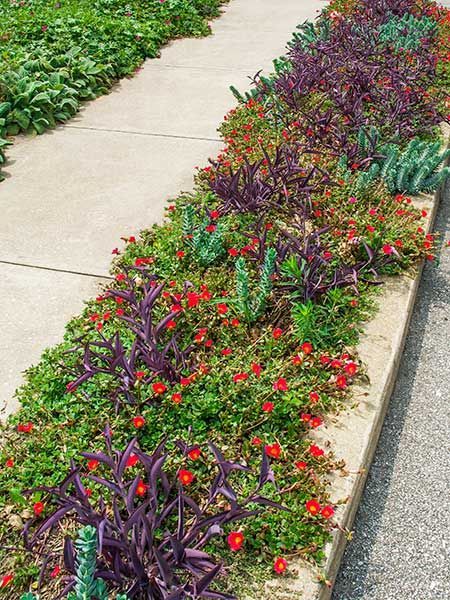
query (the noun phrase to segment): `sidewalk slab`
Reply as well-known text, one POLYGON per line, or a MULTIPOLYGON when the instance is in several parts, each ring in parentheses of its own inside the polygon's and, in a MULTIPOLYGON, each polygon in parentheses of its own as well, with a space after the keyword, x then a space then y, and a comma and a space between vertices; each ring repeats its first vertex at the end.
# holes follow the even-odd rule
POLYGON ((82 310, 84 298, 94 297, 98 293, 100 280, 90 277, 4 264, 0 264, 0 313, 2 317, 0 343, 0 355, 2 359, 2 368, 0 382, 0 417, 2 421, 19 407, 13 397, 14 391, 22 382, 22 372, 38 361, 44 348, 55 344, 61 341, 65 326, 68 320, 82 310))
POLYGON ((78 115, 67 124, 68 128, 90 128, 106 130, 116 130, 164 135, 173 135, 212 139, 218 139, 217 127, 226 113, 237 102, 228 87, 233 83, 240 89, 248 89, 250 81, 244 71, 230 71, 218 69, 206 70, 195 68, 180 68, 164 66, 160 61, 147 61, 139 72, 138 76, 123 80, 115 86, 109 95, 103 96, 86 105, 78 115))
POLYGON ((108 275, 112 249, 121 244, 120 237, 135 234, 141 229, 161 220, 168 199, 192 187, 194 166, 206 164, 206 158, 217 154, 220 146, 218 142, 193 139, 169 138, 104 131, 93 131, 62 127, 35 139, 24 139, 10 148, 9 156, 14 162, 12 176, 0 184, 0 202, 2 213, 0 224, 0 260, 101 275, 108 275))

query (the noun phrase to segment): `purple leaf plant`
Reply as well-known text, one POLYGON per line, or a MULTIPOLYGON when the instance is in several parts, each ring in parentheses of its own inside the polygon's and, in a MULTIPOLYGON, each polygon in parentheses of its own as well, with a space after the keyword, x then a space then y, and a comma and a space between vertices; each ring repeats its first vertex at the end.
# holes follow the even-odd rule
MULTIPOLYGON (((49 553, 46 544, 52 531, 70 522, 79 526, 91 525, 97 530, 98 546, 95 577, 103 579, 109 586, 127 594, 131 599, 166 600, 201 598, 231 600, 235 597, 217 590, 216 580, 226 572, 208 551, 216 538, 223 538, 226 529, 267 509, 287 510, 282 506, 261 494, 266 484, 276 484, 268 458, 264 452, 254 491, 242 499, 230 481, 230 475, 238 471, 249 472, 250 468, 239 463, 227 461, 214 443, 208 444, 217 473, 212 483, 202 481, 199 486, 205 496, 199 500, 188 493, 182 475, 191 472, 180 469, 176 472, 169 468, 170 459, 164 439, 151 455, 145 452, 138 446, 136 439, 131 440, 123 451, 113 449, 108 426, 105 432, 107 451, 81 454, 90 461, 94 461, 102 475, 84 474, 82 468, 72 462, 70 472, 56 488, 40 487, 39 491, 48 494, 48 504, 52 503, 53 511, 43 519, 32 519, 24 528, 25 547, 45 559, 49 553), (87 481, 96 487, 95 498, 88 493, 87 481)), ((74 587, 75 553, 71 537, 66 537, 64 545, 64 565, 69 574, 63 596, 74 587)), ((176 442, 183 460, 193 448, 183 442, 176 442)))
MULTIPOLYGON (((164 289, 164 283, 160 283, 155 275, 151 274, 145 267, 125 267, 126 277, 122 282, 124 289, 109 288, 106 297, 120 299, 125 311, 119 318, 126 333, 117 332, 109 339, 99 331, 100 341, 78 338, 79 345, 68 352, 82 353, 82 357, 74 369, 69 370, 74 378, 67 386, 67 392, 73 392, 82 384, 95 376, 102 374, 112 379, 115 383, 111 395, 117 408, 122 400, 132 404, 140 402, 139 391, 158 377, 171 384, 179 381, 183 370, 192 370, 193 366, 189 357, 195 346, 191 344, 181 348, 178 341, 178 334, 167 334, 167 324, 180 318, 181 311, 171 311, 158 318, 156 314, 162 312, 158 302, 164 289), (133 276, 134 271, 138 272, 138 277, 133 276)), ((184 293, 193 285, 185 282, 184 293)))

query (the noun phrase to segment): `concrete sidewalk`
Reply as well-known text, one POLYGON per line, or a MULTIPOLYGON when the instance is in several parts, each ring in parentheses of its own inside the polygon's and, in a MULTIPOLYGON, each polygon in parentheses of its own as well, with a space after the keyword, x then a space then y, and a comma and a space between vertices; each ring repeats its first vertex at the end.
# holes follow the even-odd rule
POLYGON ((107 275, 113 247, 118 245, 120 236, 133 234, 161 219, 166 199, 192 187, 193 166, 205 164, 208 157, 216 154, 220 146, 216 129, 223 116, 235 103, 228 85, 246 89, 249 77, 262 68, 270 69, 272 59, 283 53, 287 41, 298 23, 315 17, 324 4, 323 0, 231 0, 223 16, 212 24, 214 35, 207 38, 178 40, 162 50, 162 59, 147 61, 138 75, 117 85, 110 94, 91 103, 70 123, 35 139, 19 139, 8 152, 7 178, 0 186, 0 295, 2 307, 0 350, 2 357, 0 377, 0 406, 5 405, 8 413, 15 409, 12 394, 21 381, 21 371, 37 361, 43 349, 59 341, 68 318, 82 309, 82 300, 95 294, 100 278, 107 275))

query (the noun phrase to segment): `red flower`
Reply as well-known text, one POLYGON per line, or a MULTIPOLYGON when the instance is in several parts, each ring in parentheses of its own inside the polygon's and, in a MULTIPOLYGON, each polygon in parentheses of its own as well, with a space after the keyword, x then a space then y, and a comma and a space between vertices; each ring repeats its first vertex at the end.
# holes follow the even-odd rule
POLYGON ((303 353, 309 355, 307 354, 311 354, 313 351, 313 347, 311 343, 309 342, 304 342, 301 347, 303 353))
POLYGON ((234 317, 231 321, 231 326, 236 327, 240 325, 240 323, 239 319, 235 318, 234 317))
POLYGON ((188 453, 188 457, 192 460, 194 461, 199 459, 201 455, 201 451, 199 447, 193 447, 188 453))
POLYGON ((14 459, 11 457, 6 460, 5 465, 8 468, 12 468, 14 465, 14 459))
POLYGON ((236 248, 229 248, 228 250, 228 254, 231 256, 235 257, 238 256, 239 252, 236 248))
POLYGON ((36 516, 39 516, 44 510, 44 504, 41 502, 36 502, 33 506, 33 511, 36 516))
POLYGON ((277 391, 288 391, 288 385, 286 379, 282 378, 279 378, 273 385, 273 389, 277 391))
POLYGON ((222 315, 227 313, 228 311, 228 307, 227 305, 223 303, 219 303, 217 306, 218 313, 222 315))
POLYGON ((355 375, 358 369, 357 364, 353 362, 348 362, 344 367, 344 369, 348 375, 353 376, 355 375))
POLYGON ((317 416, 316 416, 312 418, 310 422, 311 427, 316 428, 322 425, 323 421, 321 417, 317 416))
POLYGON ((29 433, 31 432, 33 428, 33 424, 30 422, 23 424, 18 424, 17 429, 18 432, 29 433))
POLYGON ((226 356, 232 354, 232 349, 230 348, 226 348, 221 350, 221 355, 226 356))
POLYGON ((60 573, 61 569, 59 565, 56 565, 50 573, 50 577, 52 578, 56 578, 60 573))
POLYGON ((126 275, 122 273, 118 273, 116 276, 116 280, 119 282, 121 282, 125 280, 126 279, 126 275))
POLYGON ((269 401, 265 402, 264 402, 262 406, 262 411, 267 412, 269 413, 273 411, 274 407, 274 403, 269 401))
POLYGON ((242 372, 244 373, 239 373, 234 375, 233 377, 233 381, 236 383, 240 382, 241 381, 245 381, 249 377, 248 373, 242 372))
POLYGON ((284 331, 280 328, 276 328, 274 329, 273 330, 272 335, 274 339, 278 339, 282 336, 283 332, 284 331))
POLYGON ((167 386, 164 383, 160 382, 155 382, 157 383, 153 383, 152 386, 153 391, 157 394, 162 394, 167 390, 167 386))
POLYGON ((176 404, 177 404, 181 403, 182 399, 182 394, 178 392, 172 394, 172 401, 176 404))
POLYGON ((216 231, 217 226, 214 224, 210 224, 205 227, 206 232, 210 233, 214 233, 212 232, 216 231))
POLYGON ((314 391, 311 391, 309 394, 310 401, 313 403, 317 403, 319 401, 320 397, 318 393, 314 391))
POLYGON ((219 211, 215 210, 214 210, 210 212, 210 215, 211 219, 218 219, 220 215, 219 211))
POLYGON ((126 467, 130 468, 136 465, 139 461, 139 459, 137 455, 133 453, 131 453, 126 463, 126 467))
POLYGON ((139 429, 143 427, 144 427, 146 421, 145 421, 144 417, 140 416, 137 416, 133 418, 133 424, 135 428, 139 429))
POLYGON ((87 466, 88 470, 91 471, 95 470, 98 466, 99 465, 99 461, 95 459, 92 459, 88 461, 87 466))
POLYGON ((321 514, 324 518, 328 519, 330 518, 334 515, 334 511, 335 512, 333 507, 329 505, 326 506, 321 509, 321 514))
POLYGON ((178 474, 178 478, 183 485, 189 485, 194 479, 194 474, 190 471, 181 469, 178 474))
POLYGON ((270 457, 278 459, 281 455, 281 448, 279 444, 277 443, 273 443, 275 444, 267 445, 265 447, 265 451, 266 455, 270 456, 270 457))
POLYGON ((145 495, 147 491, 149 486, 146 484, 141 480, 140 480, 137 485, 136 490, 136 495, 141 496, 141 497, 145 495))
POLYGON ((191 383, 191 379, 188 377, 181 377, 180 381, 180 385, 185 387, 186 386, 187 386, 191 383))
POLYGON ((301 413, 300 417, 302 421, 306 423, 310 421, 311 419, 311 414, 307 413, 301 413))
POLYGON ((251 444, 256 446, 261 444, 262 442, 261 438, 260 438, 256 436, 252 438, 251 443, 251 444))
POLYGON ((198 293, 194 292, 188 292, 186 295, 188 302, 188 307, 191 308, 195 307, 199 304, 200 300, 200 296, 198 293))
POLYGON ((320 504, 315 500, 310 500, 306 502, 306 508, 309 513, 313 515, 317 515, 320 511, 320 504))
POLYGON ((137 379, 141 379, 145 377, 145 372, 140 370, 141 371, 137 371, 136 370, 135 375, 137 379))
POLYGON ((232 551, 236 551, 240 550, 243 544, 244 540, 244 535, 240 532, 232 532, 227 536, 227 541, 229 546, 232 551))
POLYGON ((184 258, 185 254, 185 252, 183 251, 177 251, 176 253, 176 257, 180 259, 184 258))
POLYGON ((310 444, 309 450, 310 454, 315 457, 319 457, 324 455, 324 450, 319 447, 316 445, 312 444, 311 446, 310 444))
POLYGON ((277 574, 281 574, 285 572, 287 568, 287 563, 286 559, 279 557, 275 560, 273 568, 277 574))
POLYGON ((299 355, 295 355, 297 356, 292 357, 292 363, 295 365, 301 365, 303 362, 303 358, 299 355))
POLYGON ((176 321, 172 320, 169 320, 166 325, 166 328, 170 330, 175 328, 176 326, 176 321))
POLYGON ((295 464, 296 468, 300 470, 305 470, 307 467, 307 463, 304 461, 296 461, 295 464))
POLYGON ((388 244, 384 244, 382 248, 383 252, 385 255, 389 255, 393 254, 394 250, 392 246, 388 244))
POLYGON ((0 581, 0 589, 2 589, 6 587, 14 578, 14 575, 12 574, 8 574, 4 576, 3 576, 1 580, 0 581))
POLYGON ((262 369, 261 365, 258 364, 253 362, 251 365, 252 372, 256 375, 255 376, 259 378, 261 374, 262 370, 262 369))
POLYGON ((347 378, 343 375, 338 375, 336 379, 336 386, 341 389, 344 389, 347 385, 347 378))

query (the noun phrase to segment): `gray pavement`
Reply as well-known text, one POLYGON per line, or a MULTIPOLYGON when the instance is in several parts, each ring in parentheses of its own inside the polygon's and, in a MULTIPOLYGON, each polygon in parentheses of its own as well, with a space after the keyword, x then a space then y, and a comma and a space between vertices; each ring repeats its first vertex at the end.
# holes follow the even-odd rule
POLYGON ((426 264, 396 385, 354 526, 354 538, 347 548, 333 594, 333 600, 448 600, 450 596, 449 550, 450 546, 450 512, 448 486, 450 480, 448 403, 450 395, 450 249, 446 245, 450 238, 450 182, 438 213, 435 229, 441 234, 439 261, 426 264))

